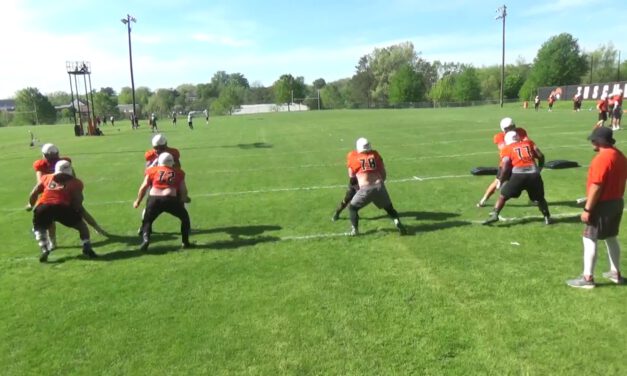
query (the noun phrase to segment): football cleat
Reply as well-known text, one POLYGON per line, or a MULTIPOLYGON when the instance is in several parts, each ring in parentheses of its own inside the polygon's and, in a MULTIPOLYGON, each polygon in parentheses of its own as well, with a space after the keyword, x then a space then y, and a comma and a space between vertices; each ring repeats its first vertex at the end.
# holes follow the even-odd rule
POLYGON ((483 222, 481 223, 484 225, 488 225, 496 222, 499 221, 499 218, 497 213, 495 212, 491 212, 489 218, 483 222))
POLYGON ((48 257, 50 253, 46 247, 44 246, 45 247, 41 247, 41 254, 39 260, 39 261, 43 263, 43 262, 47 262, 48 257))
POLYGON ((99 257, 97 255, 90 246, 83 246, 82 254, 91 259, 99 257))
POLYGON ((359 234, 359 232, 357 228, 353 227, 352 227, 350 232, 346 235, 353 236, 358 236, 359 234))
POLYGON ((141 244, 139 250, 142 252, 146 252, 148 249, 149 245, 149 241, 144 240, 141 244))
POLYGON ((338 220, 339 220, 340 217, 338 212, 335 212, 331 219, 334 222, 338 220))

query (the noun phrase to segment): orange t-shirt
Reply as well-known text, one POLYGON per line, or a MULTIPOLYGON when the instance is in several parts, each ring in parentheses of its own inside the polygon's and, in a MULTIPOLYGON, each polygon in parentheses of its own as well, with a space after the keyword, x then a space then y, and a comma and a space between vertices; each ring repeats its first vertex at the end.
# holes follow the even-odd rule
POLYGON ((507 146, 503 149, 502 154, 502 158, 510 158, 513 168, 520 167, 531 167, 536 165, 535 159, 537 156, 535 150, 535 146, 534 142, 530 140, 520 141, 507 146))
POLYGON ((54 173, 54 168, 57 162, 61 160, 65 160, 71 163, 71 159, 67 157, 62 157, 54 161, 48 161, 48 160, 44 158, 37 160, 33 163, 33 167, 35 171, 40 172, 45 175, 54 173))
MULTIPOLYGON (((149 150, 145 152, 145 157, 146 165, 149 166, 155 162, 155 166, 159 155, 155 149, 149 149, 149 150)), ((174 148, 166 147, 164 151, 165 152, 169 153, 173 156, 175 163, 176 164, 180 164, 180 153, 178 149, 174 148)))
POLYGON ((608 101, 606 100, 599 99, 597 102, 597 108, 600 112, 604 112, 608 111, 608 101))
POLYGON ((155 166, 147 169, 145 173, 148 177, 148 182, 149 180, 151 186, 155 188, 160 189, 172 188, 178 190, 181 184, 185 177, 185 173, 181 170, 176 168, 172 168, 167 166, 155 166))
POLYGON ((62 183, 53 179, 57 175, 51 174, 42 176, 39 186, 43 187, 43 191, 36 204, 63 205, 71 205, 74 192, 82 192, 84 187, 82 181, 76 178, 70 179, 62 183))
POLYGON ((353 151, 347 155, 347 166, 351 171, 355 175, 366 173, 377 173, 381 174, 384 168, 383 160, 379 154, 376 150, 369 151, 360 153, 353 151))
POLYGON ((609 148, 600 148, 599 152, 593 159, 589 167, 586 190, 587 192, 592 184, 602 185, 601 195, 599 201, 605 201, 623 198, 627 176, 627 160, 622 152, 612 147, 609 148))

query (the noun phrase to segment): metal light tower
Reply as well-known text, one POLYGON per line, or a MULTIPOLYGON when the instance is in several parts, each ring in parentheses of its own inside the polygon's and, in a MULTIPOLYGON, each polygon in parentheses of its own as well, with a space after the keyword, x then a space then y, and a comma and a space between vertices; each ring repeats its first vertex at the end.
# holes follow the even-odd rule
MULTIPOLYGON (((136 22, 136 18, 132 16, 127 14, 126 18, 121 19, 121 22, 127 26, 128 37, 129 59, 130 67, 131 83, 133 106, 133 121, 135 122, 137 121, 136 106, 135 90, 133 70, 132 56, 131 37, 131 22, 136 22)), ((132 124, 133 129, 135 128, 135 124, 132 124)))
POLYGON ((504 86, 505 70, 504 66, 505 62, 505 22, 507 14, 507 9, 506 5, 504 5, 496 10, 499 14, 495 19, 502 19, 502 55, 501 74, 500 97, 500 107, 503 108, 504 98, 504 86))

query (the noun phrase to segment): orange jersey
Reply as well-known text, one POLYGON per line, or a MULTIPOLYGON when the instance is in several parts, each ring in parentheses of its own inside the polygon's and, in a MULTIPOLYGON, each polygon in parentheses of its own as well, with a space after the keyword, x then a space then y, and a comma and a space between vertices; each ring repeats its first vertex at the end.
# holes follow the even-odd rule
POLYGON ((48 161, 48 160, 44 158, 37 160, 33 163, 33 167, 36 172, 40 172, 45 175, 54 173, 54 168, 57 162, 61 160, 65 160, 71 163, 71 159, 67 157, 62 157, 54 161, 48 161))
POLYGON ((381 175, 383 174, 384 168, 383 160, 377 151, 374 150, 360 153, 354 150, 347 155, 347 166, 354 175, 362 174, 377 173, 381 175))
MULTIPOLYGON (((493 138, 494 145, 495 143, 500 151, 505 145, 504 136, 505 138, 505 132, 500 132, 496 134, 495 134, 493 138)), ((523 141, 524 140, 528 140, 528 136, 526 131, 522 128, 515 128, 516 133, 518 134, 519 140, 523 141)))
POLYGON ((536 166, 535 158, 537 158, 537 155, 535 151, 536 147, 534 142, 530 140, 520 141, 507 146, 502 150, 502 160, 507 159, 511 161, 513 168, 520 168, 531 167, 536 166))
MULTIPOLYGON (((155 166, 159 155, 155 149, 150 149, 145 152, 145 156, 146 166, 151 166, 154 162, 155 166)), ((169 153, 173 156, 175 163, 175 164, 180 165, 180 153, 178 149, 174 148, 167 147, 162 151, 165 152, 169 153)))
POLYGON ((172 188, 178 190, 185 177, 185 173, 181 170, 176 168, 172 168, 167 166, 155 166, 147 169, 144 175, 148 176, 148 180, 150 184, 153 188, 162 189, 172 188))
POLYGON ((599 99, 597 102, 597 108, 600 112, 604 112, 608 111, 608 102, 607 100, 599 99))
POLYGON ((71 205, 74 192, 83 192, 83 185, 82 181, 76 178, 73 178, 61 183, 53 179, 56 175, 53 174, 43 175, 39 185, 43 190, 43 191, 37 202, 37 205, 41 204, 60 205, 71 205))
POLYGON ((618 150, 613 148, 601 148, 590 164, 587 181, 587 192, 592 184, 602 185, 601 195, 599 201, 605 201, 623 198, 627 176, 627 160, 623 154, 618 150))

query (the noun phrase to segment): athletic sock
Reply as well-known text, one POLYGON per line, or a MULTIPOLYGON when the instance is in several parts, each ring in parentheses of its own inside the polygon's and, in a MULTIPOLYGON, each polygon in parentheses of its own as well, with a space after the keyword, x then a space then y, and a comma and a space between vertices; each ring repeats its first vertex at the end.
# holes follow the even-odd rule
POLYGON ((620 246, 618 242, 617 237, 613 237, 605 239, 605 243, 607 248, 609 260, 610 268, 612 272, 620 272, 620 246))
POLYGON ((596 262, 596 252, 597 244, 596 240, 591 239, 583 236, 584 257, 583 258, 583 272, 584 276, 593 276, 593 274, 596 262))

